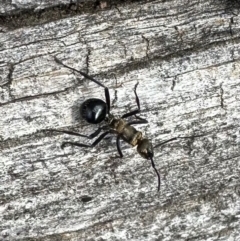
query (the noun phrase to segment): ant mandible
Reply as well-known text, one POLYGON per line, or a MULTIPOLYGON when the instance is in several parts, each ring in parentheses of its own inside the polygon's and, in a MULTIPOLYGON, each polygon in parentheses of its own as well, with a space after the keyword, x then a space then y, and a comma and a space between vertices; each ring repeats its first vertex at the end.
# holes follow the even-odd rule
MULTIPOLYGON (((116 142, 118 153, 122 159, 123 155, 120 146, 120 139, 121 139, 133 146, 137 146, 137 151, 142 157, 146 159, 151 160, 151 164, 157 175, 158 179, 158 192, 160 189, 160 177, 159 173, 156 168, 153 159, 154 153, 152 144, 149 139, 143 136, 142 132, 135 129, 132 125, 148 123, 148 121, 135 115, 141 112, 140 106, 140 102, 136 91, 138 83, 135 85, 134 92, 136 99, 137 106, 138 108, 134 110, 122 115, 120 118, 116 118, 113 114, 110 113, 110 96, 108 87, 107 87, 87 74, 74 68, 73 68, 62 63, 58 58, 54 57, 55 61, 59 64, 71 70, 80 74, 86 78, 92 81, 98 85, 104 88, 105 92, 105 96, 106 102, 100 99, 96 98, 92 98, 85 100, 82 104, 80 108, 80 113, 81 117, 91 124, 98 124, 105 121, 106 125, 100 127, 93 133, 88 136, 77 133, 76 132, 60 130, 50 129, 49 130, 87 138, 92 139, 100 134, 102 130, 107 130, 103 133, 90 145, 74 142, 62 142, 61 149, 68 145, 88 148, 96 146, 104 137, 110 133, 114 133, 117 135, 116 142), (137 120, 135 120, 128 122, 123 120, 131 116, 135 116, 137 120)), ((179 138, 192 138, 190 137, 175 137, 160 143, 154 147, 157 147, 171 141, 175 140, 179 138)))

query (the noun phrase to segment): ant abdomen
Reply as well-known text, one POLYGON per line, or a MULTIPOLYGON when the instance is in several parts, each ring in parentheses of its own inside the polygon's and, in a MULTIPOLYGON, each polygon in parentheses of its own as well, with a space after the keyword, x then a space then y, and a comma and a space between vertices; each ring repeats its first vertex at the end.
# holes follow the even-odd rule
POLYGON ((90 98, 92 99, 88 99, 83 102, 80 109, 80 113, 83 119, 85 119, 88 123, 95 124, 101 123, 105 118, 107 113, 107 108, 106 104, 103 100, 95 98, 90 98))

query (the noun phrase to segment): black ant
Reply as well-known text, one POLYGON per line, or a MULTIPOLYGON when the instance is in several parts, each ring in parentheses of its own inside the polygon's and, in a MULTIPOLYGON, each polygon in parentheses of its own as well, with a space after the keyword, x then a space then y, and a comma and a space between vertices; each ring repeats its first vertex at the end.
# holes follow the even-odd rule
MULTIPOLYGON (((74 142, 63 142, 60 148, 64 148, 66 145, 70 145, 87 148, 96 146, 104 137, 110 133, 115 133, 117 136, 116 142, 118 153, 122 159, 123 155, 120 146, 120 139, 122 139, 126 142, 133 146, 137 146, 137 151, 142 157, 146 159, 150 159, 152 166, 156 173, 158 178, 158 192, 160 189, 160 176, 155 166, 153 159, 154 153, 152 144, 149 139, 143 136, 142 132, 135 129, 132 125, 148 123, 148 121, 135 115, 141 112, 140 106, 140 102, 136 91, 138 83, 135 85, 134 92, 136 99, 137 106, 138 108, 121 116, 120 118, 116 118, 115 116, 110 113, 110 96, 108 87, 107 87, 87 74, 74 68, 68 66, 64 64, 58 59, 55 56, 55 61, 60 64, 69 69, 80 74, 86 78, 94 82, 98 85, 104 88, 105 92, 105 96, 106 102, 100 99, 96 98, 91 98, 84 101, 81 106, 80 111, 81 117, 91 124, 98 124, 104 121, 106 122, 106 125, 100 127, 93 133, 89 135, 89 136, 70 131, 58 130, 50 129, 50 131, 55 131, 72 135, 84 137, 91 139, 99 135, 102 130, 107 130, 103 133, 90 145, 74 142), (128 122, 123 119, 131 116, 135 116, 137 120, 132 121, 128 122)), ((154 147, 157 147, 171 141, 175 140, 179 138, 193 138, 191 137, 176 137, 160 143, 154 147)))

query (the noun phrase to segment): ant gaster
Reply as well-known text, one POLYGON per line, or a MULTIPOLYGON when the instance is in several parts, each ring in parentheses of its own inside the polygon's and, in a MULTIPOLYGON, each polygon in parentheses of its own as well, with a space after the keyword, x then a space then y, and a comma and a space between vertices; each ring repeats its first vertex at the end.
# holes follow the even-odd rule
MULTIPOLYGON (((121 116, 121 118, 117 118, 110 113, 110 96, 108 87, 107 87, 87 74, 83 72, 71 67, 64 64, 61 61, 55 57, 55 61, 65 67, 71 70, 80 74, 86 78, 94 82, 98 85, 104 88, 105 92, 105 96, 106 102, 100 99, 96 98, 91 98, 84 101, 81 106, 80 111, 81 117, 91 124, 98 124, 105 121, 106 125, 100 127, 93 133, 89 136, 70 131, 58 130, 50 130, 77 136, 85 137, 91 139, 98 136, 102 130, 107 130, 103 133, 90 145, 74 142, 63 142, 61 146, 63 148, 67 145, 69 145, 88 148, 96 146, 104 137, 110 133, 114 133, 117 135, 116 142, 118 153, 122 159, 123 155, 120 146, 120 139, 121 139, 133 146, 137 146, 137 151, 142 157, 151 161, 151 164, 157 175, 158 179, 158 192, 160 189, 160 176, 155 166, 153 159, 154 153, 152 144, 149 139, 143 136, 142 132, 135 129, 132 125, 148 123, 148 121, 144 119, 135 115, 141 112, 140 106, 140 102, 136 91, 138 83, 135 85, 134 92, 136 99, 137 106, 138 108, 121 116), (134 120, 129 122, 125 121, 126 117, 135 116, 137 120, 134 120)), ((190 137, 176 137, 160 143, 154 147, 157 147, 171 141, 175 140, 179 138, 192 138, 190 137)))

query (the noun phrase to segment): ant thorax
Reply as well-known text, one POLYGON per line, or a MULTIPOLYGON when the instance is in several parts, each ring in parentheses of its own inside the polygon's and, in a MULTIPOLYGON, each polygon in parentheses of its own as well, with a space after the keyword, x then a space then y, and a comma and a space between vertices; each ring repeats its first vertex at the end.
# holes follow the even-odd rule
POLYGON ((121 133, 122 133, 124 129, 127 124, 128 123, 123 120, 124 119, 117 118, 111 114, 109 114, 108 117, 108 123, 110 128, 114 131, 120 134, 121 133))

